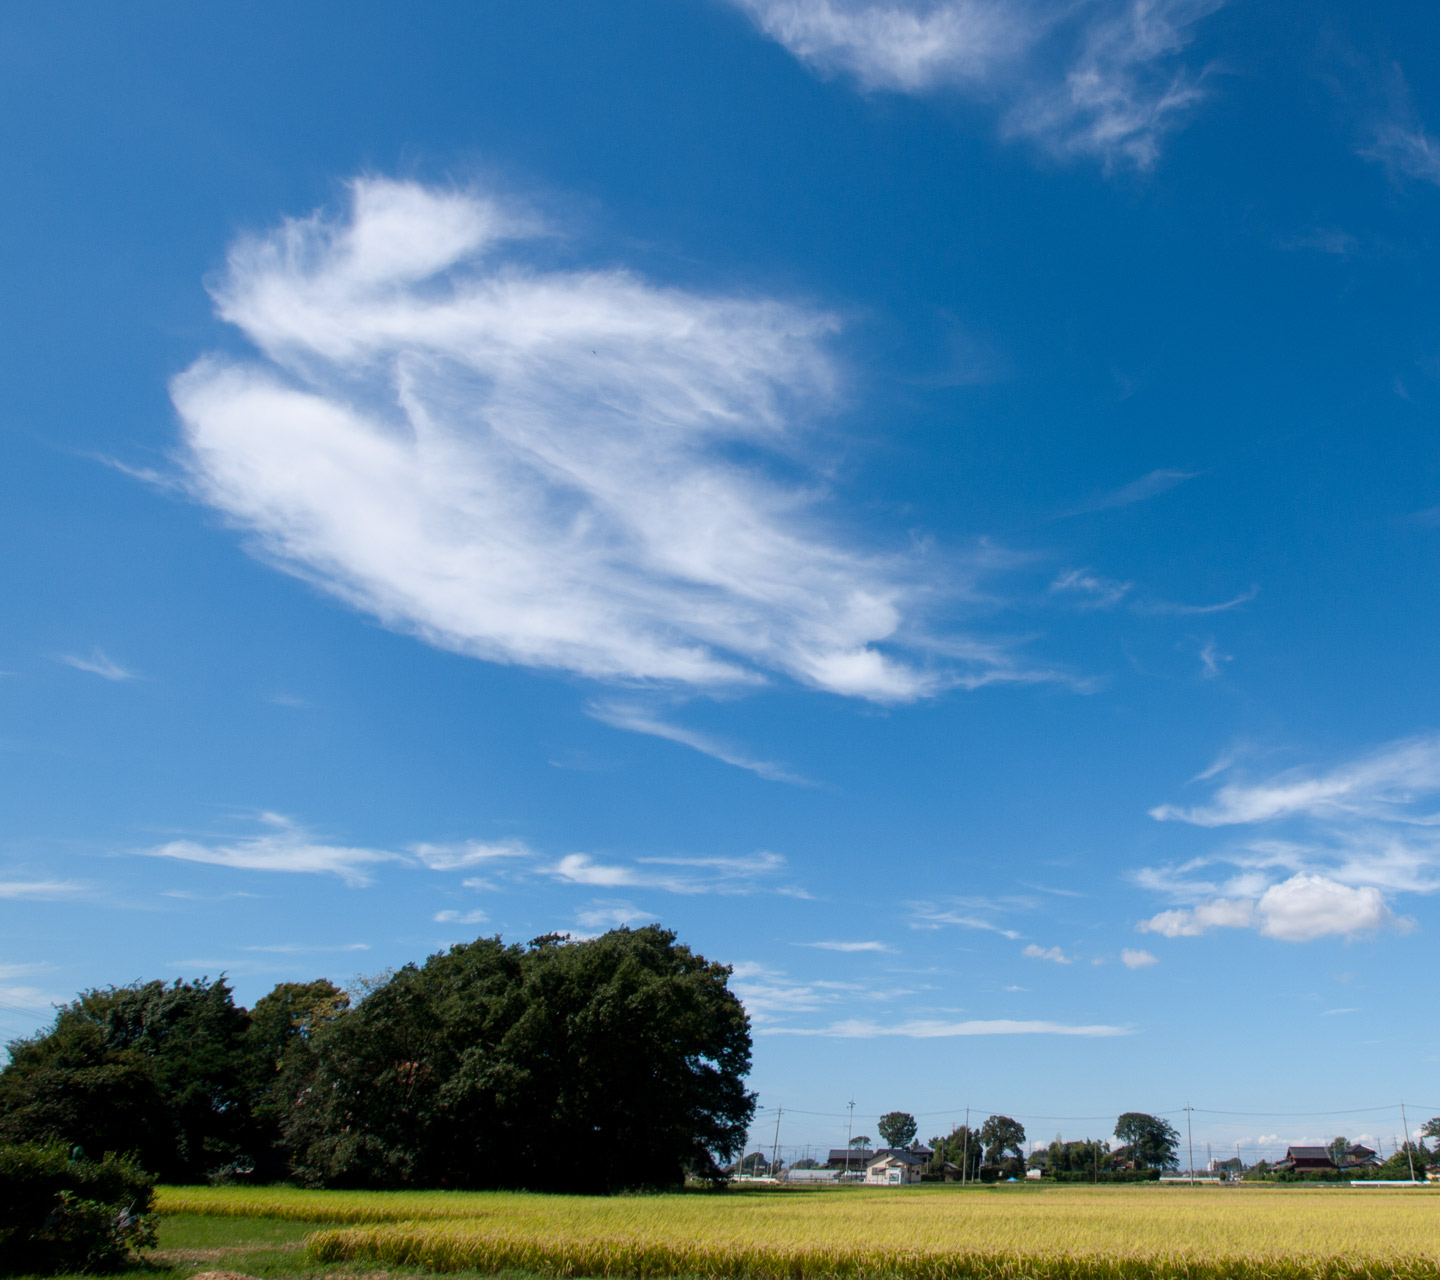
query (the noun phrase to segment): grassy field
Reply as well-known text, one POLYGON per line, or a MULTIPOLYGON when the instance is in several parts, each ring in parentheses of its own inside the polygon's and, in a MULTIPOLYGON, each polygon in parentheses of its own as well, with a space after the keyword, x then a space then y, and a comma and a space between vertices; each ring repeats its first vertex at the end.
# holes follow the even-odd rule
POLYGON ((364 1193, 192 1188, 163 1190, 160 1266, 193 1259, 193 1269, 239 1270, 268 1277, 384 1271, 634 1278, 690 1276, 732 1280, 842 1280, 869 1276, 914 1280, 1312 1280, 1440 1280, 1440 1192, 1336 1188, 1009 1187, 962 1190, 939 1186, 902 1189, 784 1189, 601 1198, 492 1193, 364 1193))

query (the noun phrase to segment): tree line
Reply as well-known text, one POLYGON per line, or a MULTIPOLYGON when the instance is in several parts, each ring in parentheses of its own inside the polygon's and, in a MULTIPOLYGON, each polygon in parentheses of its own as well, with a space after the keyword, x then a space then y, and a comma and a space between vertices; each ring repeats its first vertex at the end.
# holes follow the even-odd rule
POLYGON ((739 1150, 756 1103, 743 1084, 752 1058, 748 1016, 728 986, 729 968, 703 959, 657 925, 578 941, 551 934, 521 946, 486 937, 405 966, 352 997, 327 980, 280 984, 248 1010, 236 1005, 227 980, 153 981, 86 991, 60 1009, 48 1030, 10 1044, 10 1061, 0 1073, 0 1143, 57 1144, 80 1155, 124 1151, 164 1182, 291 1179, 305 1185, 364 1188, 439 1187, 603 1190, 720 1177, 721 1164, 739 1150))

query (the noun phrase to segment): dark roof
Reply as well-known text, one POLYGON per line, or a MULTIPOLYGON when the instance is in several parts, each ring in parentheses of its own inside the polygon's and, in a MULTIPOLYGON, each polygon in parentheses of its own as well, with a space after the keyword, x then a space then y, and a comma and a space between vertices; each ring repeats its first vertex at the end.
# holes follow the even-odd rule
POLYGON ((827 1163, 844 1163, 848 1160, 853 1165, 862 1165, 876 1153, 872 1149, 865 1148, 830 1149, 827 1163))
POLYGON ((1332 1153, 1328 1148, 1315 1146, 1297 1147, 1287 1147, 1286 1160, 1318 1160, 1333 1163, 1332 1153))
POLYGON ((875 1153, 867 1164, 874 1164, 890 1158, 905 1165, 916 1165, 924 1163, 925 1158, 918 1153, 902 1149, 885 1149, 875 1153))

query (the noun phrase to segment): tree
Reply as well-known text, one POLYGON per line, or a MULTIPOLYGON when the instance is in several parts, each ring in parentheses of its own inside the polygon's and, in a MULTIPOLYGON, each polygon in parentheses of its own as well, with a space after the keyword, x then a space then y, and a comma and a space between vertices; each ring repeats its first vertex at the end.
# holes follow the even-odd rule
POLYGON ((851 1139, 848 1146, 853 1149, 868 1149, 873 1139, 869 1136, 856 1136, 851 1139))
POLYGON ((882 1140, 888 1148, 904 1148, 914 1141, 917 1131, 917 1124, 914 1115, 899 1111, 892 1111, 881 1117, 877 1122, 877 1127, 882 1140))
POLYGON ((253 1133, 242 1068, 247 1014, 235 1005, 224 977, 217 980, 158 982, 90 990, 60 1009, 50 1030, 10 1043, 10 1061, 0 1074, 0 1142, 57 1143, 98 1155, 107 1151, 135 1153, 144 1167, 165 1181, 196 1181, 252 1164, 253 1133))
POLYGON ((939 1172, 947 1163, 961 1170, 965 1181, 977 1181, 982 1160, 982 1145, 978 1133, 962 1124, 954 1127, 948 1135, 932 1138, 929 1144, 935 1153, 932 1159, 932 1171, 939 1172))
POLYGON ((756 1102, 742 1083, 751 1059, 748 1017, 727 985, 730 970, 677 945, 673 932, 651 926, 578 941, 547 935, 523 947, 483 938, 402 968, 349 1011, 319 1027, 310 1038, 304 1073, 296 1079, 285 1130, 301 1180, 331 1186, 516 1186, 550 1190, 600 1190, 678 1183, 686 1172, 720 1178, 719 1162, 739 1152, 756 1102))
POLYGON ((1179 1132, 1164 1119, 1144 1113, 1123 1113, 1118 1119, 1113 1135, 1129 1150, 1129 1157, 1141 1168, 1173 1168, 1178 1166, 1179 1132))
POLYGON ((980 1129, 980 1138, 984 1148, 985 1161, 992 1165, 1000 1165, 1007 1152, 1013 1152, 1016 1158, 1023 1160, 1026 1135, 1024 1127, 1017 1121, 1004 1115, 991 1115, 980 1129))

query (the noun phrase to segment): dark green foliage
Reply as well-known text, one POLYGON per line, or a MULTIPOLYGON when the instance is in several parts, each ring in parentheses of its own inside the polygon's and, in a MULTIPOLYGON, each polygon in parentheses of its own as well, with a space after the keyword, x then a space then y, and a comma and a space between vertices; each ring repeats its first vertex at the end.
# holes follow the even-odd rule
POLYGON ((1174 1168, 1178 1166, 1179 1133, 1167 1120, 1144 1113, 1124 1113, 1118 1119, 1113 1135, 1127 1148, 1125 1156, 1141 1168, 1174 1168))
POLYGON ((1023 1148, 1026 1137, 1025 1128, 1017 1121, 1004 1115, 991 1115, 980 1129, 980 1138, 984 1148, 985 1161, 989 1164, 999 1165, 1009 1152, 1023 1161, 1023 1148))
MULTIPOLYGON (((1053 1174, 1054 1180, 1058 1182, 1087 1183, 1085 1182, 1114 1183, 1156 1181, 1161 1177, 1160 1168, 1144 1169, 1108 1169, 1102 1166, 1098 1174, 1080 1170, 1061 1171, 1053 1174)), ((1047 1169, 1047 1177, 1053 1176, 1047 1169)))
POLYGON ((939 1173, 947 1163, 962 1171, 954 1176, 968 1182, 978 1179, 983 1157, 983 1146, 978 1131, 959 1124, 946 1136, 932 1138, 929 1144, 934 1152, 931 1168, 939 1173))
POLYGON ((244 1011, 235 1007, 227 983, 202 980, 166 984, 156 981, 129 987, 91 990, 60 1009, 51 1031, 10 1044, 11 1061, 0 1074, 0 1142, 56 1142, 90 1151, 134 1151, 143 1165, 167 1181, 194 1181, 245 1158, 250 1115, 242 1091, 244 1011))
POLYGON ((917 1131, 917 1124, 913 1115, 900 1111, 892 1111, 881 1117, 876 1123, 882 1141, 887 1148, 903 1148, 908 1146, 914 1141, 917 1131))
POLYGON ((1071 1173, 1082 1174, 1094 1180, 1097 1172, 1103 1173, 1109 1169, 1111 1164, 1111 1154, 1109 1144, 1101 1141, 1091 1140, 1064 1142, 1057 1138, 1046 1150, 1046 1174, 1057 1176, 1071 1173))
POLYGON ((286 1126, 297 1176, 312 1184, 357 1187, 441 1186, 589 1190, 678 1183, 687 1172, 717 1178, 719 1160, 738 1152, 755 1103, 742 1084, 750 1062, 749 1019, 726 983, 729 971, 677 945, 672 932, 651 927, 617 930, 586 942, 546 936, 522 948, 486 938, 431 957, 423 966, 407 965, 349 1012, 318 1028, 309 1040, 304 1074, 297 1080, 286 1126))
POLYGON ((128 1262, 132 1250, 155 1243, 150 1213, 154 1182, 134 1161, 108 1155, 101 1161, 70 1159, 62 1146, 0 1145, 0 1273, 48 1274, 63 1271, 114 1271, 128 1262))

